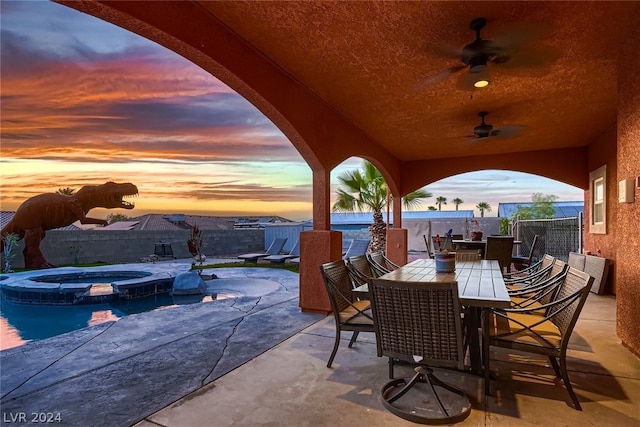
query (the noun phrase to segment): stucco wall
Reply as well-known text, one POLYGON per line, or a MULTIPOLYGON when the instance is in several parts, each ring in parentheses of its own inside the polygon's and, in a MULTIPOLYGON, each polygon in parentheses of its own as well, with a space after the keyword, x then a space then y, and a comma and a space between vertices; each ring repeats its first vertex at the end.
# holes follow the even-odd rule
MULTIPOLYGON (((42 252, 49 263, 56 265, 67 265, 100 262, 114 263, 123 262, 140 262, 142 257, 146 257, 154 253, 156 243, 171 243, 171 248, 175 257, 180 258, 190 258, 186 243, 189 236, 189 230, 171 231, 96 231, 92 230, 78 231, 60 231, 48 230, 40 246, 42 252)), ((203 253, 208 257, 253 252, 259 252, 264 250, 264 229, 247 229, 245 230, 203 230, 203 253)), ((22 268, 24 264, 22 253, 25 244, 21 241, 14 252, 16 255, 12 262, 13 268, 22 268)))
POLYGON ((590 144, 588 152, 588 172, 591 172, 606 164, 607 181, 606 186, 607 190, 606 201, 607 234, 591 234, 589 225, 591 212, 589 208, 591 200, 589 191, 585 191, 585 240, 584 245, 585 251, 610 259, 612 264, 606 283, 605 293, 617 293, 615 268, 617 253, 617 209, 618 205, 617 182, 617 129, 614 125, 598 139, 590 144))
MULTIPOLYGON (((617 260, 616 265, 617 287, 617 333, 624 345, 640 357, 640 330, 637 323, 640 318, 640 264, 638 256, 640 252, 640 191, 636 186, 634 203, 618 204, 617 211, 617 260)), ((640 45, 640 28, 630 38, 623 48, 618 67, 619 71, 618 80, 619 89, 618 132, 617 157, 618 161, 617 176, 618 181, 624 179, 640 177, 640 78, 637 73, 640 66, 640 57, 637 50, 640 45)))

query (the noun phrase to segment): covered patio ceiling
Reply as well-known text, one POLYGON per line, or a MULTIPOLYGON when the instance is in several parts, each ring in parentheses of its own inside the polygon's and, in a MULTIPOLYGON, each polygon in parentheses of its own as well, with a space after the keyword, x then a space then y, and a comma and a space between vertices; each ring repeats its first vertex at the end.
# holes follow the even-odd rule
POLYGON ((256 105, 281 128, 311 166, 330 169, 353 154, 372 159, 397 184, 396 191, 403 194, 442 177, 474 169, 501 168, 537 173, 585 188, 589 187, 585 148, 597 137, 615 127, 618 105, 617 54, 639 22, 639 2, 420 2, 370 1, 348 2, 286 2, 226 1, 157 2, 152 7, 143 2, 61 1, 69 6, 108 20, 167 46, 210 71, 256 105), (477 37, 469 23, 480 16, 488 20, 480 36, 498 43, 503 63, 488 61, 490 85, 479 90, 469 85, 470 67, 462 68, 461 49, 477 37), (486 121, 503 134, 480 139, 474 137, 474 127, 480 124, 479 111, 489 112, 486 121))

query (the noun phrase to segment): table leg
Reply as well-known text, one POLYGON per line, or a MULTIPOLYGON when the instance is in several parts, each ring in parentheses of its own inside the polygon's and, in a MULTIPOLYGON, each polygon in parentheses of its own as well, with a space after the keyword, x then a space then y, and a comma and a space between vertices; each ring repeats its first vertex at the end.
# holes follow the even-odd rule
POLYGON ((469 307, 467 319, 466 319, 470 358, 471 372, 478 375, 482 374, 482 363, 479 330, 480 326, 482 309, 479 307, 469 307))
POLYGON ((490 358, 489 345, 490 333, 489 329, 490 325, 490 316, 491 310, 487 308, 482 310, 482 357, 484 368, 485 395, 490 395, 490 358))

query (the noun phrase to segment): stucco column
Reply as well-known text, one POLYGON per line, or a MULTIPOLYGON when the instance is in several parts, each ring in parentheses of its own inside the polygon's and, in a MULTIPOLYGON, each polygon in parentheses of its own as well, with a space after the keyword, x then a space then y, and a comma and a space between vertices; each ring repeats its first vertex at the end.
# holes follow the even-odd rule
POLYGON ((408 258, 407 250, 408 246, 408 231, 402 228, 402 222, 401 218, 402 208, 402 201, 400 197, 393 197, 393 228, 387 228, 386 249, 386 255, 390 260, 399 265, 406 265, 408 258))
POLYGON ((320 271, 320 266, 324 263, 340 259, 342 255, 342 232, 330 231, 330 173, 325 170, 313 170, 313 230, 300 232, 300 287, 299 306, 303 312, 312 312, 328 314, 332 311, 320 271))

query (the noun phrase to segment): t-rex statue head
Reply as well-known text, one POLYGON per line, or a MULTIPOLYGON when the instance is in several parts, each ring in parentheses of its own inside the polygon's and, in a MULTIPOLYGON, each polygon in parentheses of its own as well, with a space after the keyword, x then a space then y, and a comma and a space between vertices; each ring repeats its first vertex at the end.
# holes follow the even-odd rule
POLYGON ((89 185, 81 187, 74 196, 79 199, 84 207, 100 207, 110 209, 117 208, 132 209, 136 206, 134 204, 122 199, 126 196, 138 196, 138 189, 134 184, 128 183, 117 183, 109 181, 101 185, 89 185))

